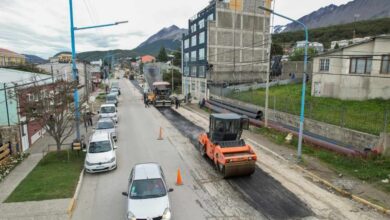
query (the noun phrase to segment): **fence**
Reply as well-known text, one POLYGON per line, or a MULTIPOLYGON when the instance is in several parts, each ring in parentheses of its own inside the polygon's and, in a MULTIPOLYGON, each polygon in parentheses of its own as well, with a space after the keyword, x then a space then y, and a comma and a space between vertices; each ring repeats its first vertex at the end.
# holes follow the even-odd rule
MULTIPOLYGON (((382 132, 386 132, 390 131, 389 119, 390 113, 390 101, 378 100, 374 100, 364 101, 364 103, 357 101, 344 101, 335 99, 323 98, 317 98, 307 97, 305 104, 305 117, 330 124, 371 134, 378 135, 382 132)), ((293 95, 282 94, 269 95, 269 107, 271 110, 275 110, 296 115, 300 115, 300 109, 301 105, 299 96, 293 95)), ((233 93, 227 97, 264 107, 265 101, 265 96, 263 92, 259 93, 259 91, 249 91, 245 92, 233 93)))
POLYGON ((0 164, 4 163, 7 160, 11 153, 10 146, 9 144, 3 144, 0 148, 0 164))

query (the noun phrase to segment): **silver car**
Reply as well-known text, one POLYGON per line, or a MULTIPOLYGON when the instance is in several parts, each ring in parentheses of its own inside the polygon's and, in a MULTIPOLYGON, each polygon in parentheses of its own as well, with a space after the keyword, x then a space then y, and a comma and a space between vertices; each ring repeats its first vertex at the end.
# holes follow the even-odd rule
POLYGON ((127 192, 123 192, 122 194, 127 197, 127 213, 126 219, 130 220, 145 219, 155 219, 170 220, 172 217, 170 206, 170 200, 167 192, 173 192, 173 189, 168 189, 161 166, 155 163, 136 164, 130 174, 127 192))
POLYGON ((116 143, 117 141, 117 136, 116 125, 112 118, 102 118, 98 120, 95 130, 95 133, 101 132, 105 132, 110 133, 116 143))

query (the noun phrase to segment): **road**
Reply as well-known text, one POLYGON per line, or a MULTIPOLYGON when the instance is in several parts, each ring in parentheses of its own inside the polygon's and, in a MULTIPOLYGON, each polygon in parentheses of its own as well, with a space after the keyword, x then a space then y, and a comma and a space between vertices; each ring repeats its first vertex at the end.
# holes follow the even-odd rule
MULTIPOLYGON (((127 181, 131 169, 136 163, 151 162, 157 162, 162 165, 169 185, 174 188, 174 192, 170 193, 172 209, 174 219, 192 219, 196 220, 207 219, 269 219, 269 213, 262 213, 261 209, 257 209, 236 187, 221 177, 207 161, 202 158, 196 148, 192 145, 191 140, 186 137, 177 129, 175 124, 170 122, 163 114, 154 108, 145 108, 142 101, 142 96, 136 88, 127 80, 120 80, 122 93, 119 106, 118 140, 117 144, 119 148, 117 151, 118 169, 111 172, 99 174, 86 174, 84 178, 74 213, 72 218, 85 220, 92 219, 125 219, 126 213, 126 198, 121 195, 121 191, 126 191, 127 181), (184 186, 175 186, 177 168, 180 168, 184 183, 184 186), (160 127, 163 127, 163 140, 157 140, 160 127)), ((179 129, 190 129, 184 128, 179 126, 179 129)), ((307 215, 306 211, 303 216, 307 215)))

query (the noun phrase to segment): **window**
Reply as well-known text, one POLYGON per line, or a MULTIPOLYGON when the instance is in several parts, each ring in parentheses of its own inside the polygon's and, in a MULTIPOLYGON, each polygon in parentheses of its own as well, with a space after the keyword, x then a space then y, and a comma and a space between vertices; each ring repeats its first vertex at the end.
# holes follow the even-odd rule
POLYGON ((198 76, 201 77, 205 77, 205 66, 199 66, 198 71, 198 76))
POLYGON ((320 71, 325 72, 329 72, 329 68, 330 60, 328 59, 320 59, 320 71))
POLYGON ((390 72, 390 55, 384 55, 383 57, 382 55, 381 66, 381 73, 385 74, 389 74, 390 72))
POLYGON ((207 20, 212 21, 214 20, 214 14, 213 13, 211 14, 207 17, 207 20))
POLYGON ((199 44, 201 44, 205 42, 205 32, 201 32, 199 35, 199 44))
POLYGON ((201 84, 201 93, 205 93, 206 89, 206 85, 205 82, 201 82, 200 86, 201 84))
POLYGON ((196 76, 197 74, 197 67, 196 66, 192 66, 191 69, 191 76, 196 76))
POLYGON ((195 89, 195 82, 192 82, 191 85, 191 89, 194 93, 195 89))
POLYGON ((188 62, 189 60, 189 53, 188 52, 184 54, 184 62, 188 62))
POLYGON ((197 36, 195 35, 191 37, 191 46, 196 46, 197 44, 197 36))
POLYGON ((187 76, 189 75, 189 68, 190 67, 186 66, 184 68, 184 75, 187 76))
POLYGON ((351 58, 350 61, 350 73, 359 74, 370 74, 371 70, 372 62, 372 57, 359 57, 357 58, 351 58))
POLYGON ((196 32, 197 27, 196 29, 196 23, 192 25, 191 26, 191 33, 196 32))
POLYGON ((205 27, 205 23, 204 19, 202 19, 198 21, 198 25, 199 29, 201 29, 205 27))
POLYGON ((197 61, 197 55, 196 51, 197 50, 191 52, 191 60, 192 62, 197 61))
POLYGON ((189 39, 186 39, 184 42, 184 47, 186 50, 189 46, 189 39))
POLYGON ((204 60, 205 58, 205 50, 206 49, 202 48, 200 49, 199 50, 199 60, 204 60))

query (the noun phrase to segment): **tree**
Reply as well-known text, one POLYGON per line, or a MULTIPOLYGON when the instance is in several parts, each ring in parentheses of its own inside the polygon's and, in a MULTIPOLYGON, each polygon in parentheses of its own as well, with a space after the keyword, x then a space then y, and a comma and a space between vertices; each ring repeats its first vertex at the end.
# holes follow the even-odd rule
POLYGON ((17 92, 20 102, 20 114, 26 117, 26 121, 35 123, 46 130, 47 133, 55 140, 57 151, 61 151, 61 147, 65 140, 74 134, 75 125, 75 109, 73 106, 73 93, 75 88, 77 88, 77 83, 74 81, 70 82, 61 80, 53 83, 44 85, 40 84, 35 79, 35 83, 31 86, 18 88, 17 92))
MULTIPOLYGON (((182 82, 182 76, 181 72, 177 69, 173 69, 173 76, 174 84, 175 88, 181 88, 182 82)), ((163 81, 165 81, 171 83, 172 83, 172 69, 168 69, 163 72, 163 81)))
POLYGON ((157 60, 160 62, 166 62, 168 61, 168 57, 166 52, 165 47, 161 47, 161 48, 157 57, 157 60))
MULTIPOLYGON (((304 61, 304 48, 296 48, 292 54, 290 55, 289 60, 292 61, 304 61)), ((311 60, 317 53, 318 52, 314 49, 316 48, 308 48, 308 60, 311 60)))
POLYGON ((182 57, 181 51, 176 51, 172 54, 174 55, 173 65, 176 66, 180 67, 181 65, 181 57, 182 59, 181 55, 182 57))
POLYGON ((339 44, 337 42, 334 48, 335 49, 339 49, 339 44))
POLYGON ((278 44, 276 44, 272 43, 271 48, 271 56, 278 55, 283 55, 283 47, 278 44))

